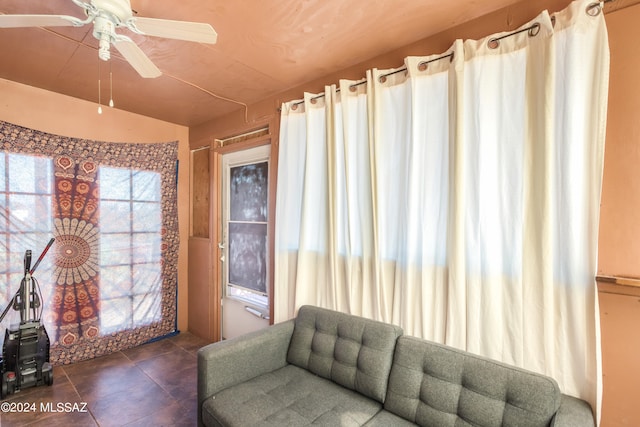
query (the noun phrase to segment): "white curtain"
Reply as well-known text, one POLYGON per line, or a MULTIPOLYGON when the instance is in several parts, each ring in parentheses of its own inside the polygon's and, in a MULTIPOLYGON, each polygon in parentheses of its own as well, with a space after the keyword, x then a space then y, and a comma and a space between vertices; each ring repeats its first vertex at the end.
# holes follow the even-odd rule
POLYGON ((546 11, 514 33, 493 34, 481 40, 456 41, 446 53, 424 57, 409 57, 399 70, 370 70, 362 81, 343 81, 319 94, 305 94, 304 100, 285 103, 282 108, 276 215, 275 321, 291 318, 302 304, 312 304, 398 324, 409 334, 436 341, 546 374, 558 380, 563 392, 584 398, 598 409, 600 392, 599 325, 595 282, 599 212, 605 130, 609 63, 606 27, 600 7, 588 8, 592 1, 577 1, 552 17, 546 11))

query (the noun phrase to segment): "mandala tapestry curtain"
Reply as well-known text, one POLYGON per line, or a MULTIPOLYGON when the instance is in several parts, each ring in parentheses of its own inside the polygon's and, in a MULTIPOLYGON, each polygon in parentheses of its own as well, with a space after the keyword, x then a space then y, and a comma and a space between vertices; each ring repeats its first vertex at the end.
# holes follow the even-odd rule
MULTIPOLYGON (((176 331, 176 310, 178 234, 176 171, 178 142, 150 144, 110 143, 63 137, 0 122, 0 307, 4 310, 18 290, 24 272, 23 259, 26 250, 32 250, 34 263, 51 237, 56 241, 34 273, 41 291, 41 316, 51 340, 51 360, 53 364, 66 364, 129 348, 176 331)), ((12 310, 2 323, 2 328, 20 321, 18 313, 12 310)))

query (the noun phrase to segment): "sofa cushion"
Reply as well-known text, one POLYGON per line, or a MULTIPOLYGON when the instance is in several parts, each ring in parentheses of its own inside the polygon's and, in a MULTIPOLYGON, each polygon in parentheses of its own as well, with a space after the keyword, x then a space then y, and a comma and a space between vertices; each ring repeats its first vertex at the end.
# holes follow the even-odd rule
POLYGON ((396 326, 342 313, 311 306, 302 306, 299 311, 296 320, 287 358, 288 362, 380 402, 384 402, 390 369, 397 337, 402 334, 402 329, 396 326))
POLYGON ((205 401, 203 405, 203 422, 209 426, 278 426, 361 426, 375 415, 381 408, 381 404, 293 365, 289 365, 285 367, 223 390, 205 401))
POLYGON ((363 426, 366 427, 409 427, 416 426, 416 424, 383 409, 378 413, 363 426))
POLYGON ((517 427, 549 425, 561 402, 561 395, 556 381, 547 377, 438 344, 410 337, 398 338, 393 365, 390 376, 387 397, 384 405, 385 409, 422 426, 512 426, 517 427))

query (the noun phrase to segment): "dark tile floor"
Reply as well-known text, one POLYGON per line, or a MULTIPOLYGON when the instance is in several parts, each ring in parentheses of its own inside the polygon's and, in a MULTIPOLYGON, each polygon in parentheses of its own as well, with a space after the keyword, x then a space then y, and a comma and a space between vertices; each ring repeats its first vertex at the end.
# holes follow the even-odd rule
POLYGON ((196 383, 197 357, 195 352, 207 342, 187 332, 138 347, 76 364, 54 367, 54 385, 29 388, 10 396, 2 402, 4 412, 0 412, 0 426, 129 426, 193 426, 197 424, 197 388, 196 383))

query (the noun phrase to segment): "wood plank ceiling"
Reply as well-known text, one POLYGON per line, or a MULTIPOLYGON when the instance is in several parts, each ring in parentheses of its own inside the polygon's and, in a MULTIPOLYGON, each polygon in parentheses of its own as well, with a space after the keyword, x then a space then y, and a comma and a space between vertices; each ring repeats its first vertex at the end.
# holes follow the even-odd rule
MULTIPOLYGON (((135 41, 164 74, 156 79, 143 79, 112 48, 112 59, 107 63, 99 61, 91 24, 81 27, 0 29, 0 77, 97 103, 99 67, 103 82, 102 103, 108 102, 107 84, 110 70, 113 74, 113 94, 116 108, 187 126, 195 126, 241 108, 240 104, 218 98, 212 94, 250 105, 263 99, 427 37, 459 24, 515 3, 520 0, 350 0, 285 0, 269 1, 247 0, 131 0, 131 7, 138 16, 210 23, 218 33, 218 44, 210 45, 142 36, 121 30, 135 41)), ((0 14, 62 14, 83 18, 83 11, 70 0, 0 0, 0 14)))

